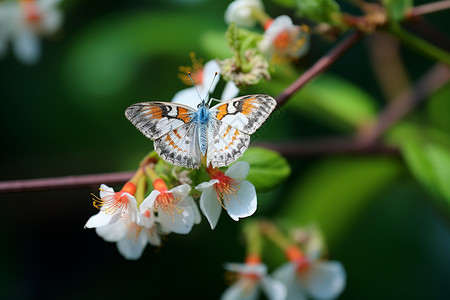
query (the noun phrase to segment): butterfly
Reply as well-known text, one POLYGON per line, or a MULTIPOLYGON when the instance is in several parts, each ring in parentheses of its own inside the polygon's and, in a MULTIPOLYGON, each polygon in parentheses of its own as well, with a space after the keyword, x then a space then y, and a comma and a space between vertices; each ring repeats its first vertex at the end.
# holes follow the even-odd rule
POLYGON ((203 160, 206 159, 206 165, 214 168, 228 166, 239 158, 249 146, 250 137, 264 122, 276 107, 276 102, 271 96, 260 94, 239 97, 226 101, 222 101, 210 109, 204 98, 196 109, 183 104, 163 102, 146 102, 134 104, 128 107, 125 112, 127 119, 148 138, 154 141, 155 150, 161 158, 170 163, 191 169, 199 168, 203 160))

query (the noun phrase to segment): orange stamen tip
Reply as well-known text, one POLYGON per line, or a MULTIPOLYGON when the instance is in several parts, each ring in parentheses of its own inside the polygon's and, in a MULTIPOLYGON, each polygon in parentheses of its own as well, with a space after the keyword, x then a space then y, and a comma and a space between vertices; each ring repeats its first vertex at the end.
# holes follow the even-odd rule
POLYGON ((304 259, 305 256, 301 250, 297 247, 293 245, 291 246, 290 246, 285 250, 285 254, 289 261, 298 261, 302 259, 304 259))
POLYGON ((273 21, 273 19, 269 19, 269 20, 265 22, 263 26, 265 31, 266 30, 269 28, 273 21))
POLYGON ((245 263, 248 264, 257 264, 261 263, 261 259, 259 255, 253 254, 246 256, 245 263))
POLYGON ((153 183, 153 185, 154 189, 160 192, 163 192, 168 191, 167 185, 165 183, 162 179, 158 178, 153 183))
POLYGON ((123 187, 121 190, 121 192, 125 192, 131 194, 129 195, 134 195, 136 191, 136 186, 135 184, 131 182, 127 182, 123 187))

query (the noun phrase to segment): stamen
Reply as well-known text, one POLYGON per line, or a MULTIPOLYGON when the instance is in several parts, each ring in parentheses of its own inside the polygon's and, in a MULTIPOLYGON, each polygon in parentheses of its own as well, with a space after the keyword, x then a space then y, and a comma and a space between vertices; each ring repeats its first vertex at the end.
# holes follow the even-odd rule
POLYGON ((125 193, 121 192, 116 192, 118 193, 111 192, 111 194, 101 198, 93 194, 91 194, 93 197, 93 206, 100 210, 101 210, 107 214, 114 214, 118 211, 125 212, 127 208, 128 202, 129 201, 128 197, 125 193))
POLYGON ((192 63, 192 67, 190 66, 180 66, 179 68, 180 74, 179 72, 178 76, 184 84, 189 85, 201 84, 203 81, 203 60, 201 59, 197 59, 195 53, 191 51, 190 56, 192 63), (189 77, 189 72, 193 78, 192 83, 190 78, 189 77))

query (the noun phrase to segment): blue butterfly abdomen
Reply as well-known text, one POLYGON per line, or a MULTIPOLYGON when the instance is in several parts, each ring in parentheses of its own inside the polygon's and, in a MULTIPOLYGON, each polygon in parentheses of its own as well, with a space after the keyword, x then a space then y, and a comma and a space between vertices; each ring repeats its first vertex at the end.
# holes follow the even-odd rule
POLYGON ((205 105, 201 105, 197 113, 198 134, 199 140, 198 138, 199 146, 200 150, 203 156, 206 154, 207 146, 207 132, 209 120, 210 120, 209 111, 205 105))

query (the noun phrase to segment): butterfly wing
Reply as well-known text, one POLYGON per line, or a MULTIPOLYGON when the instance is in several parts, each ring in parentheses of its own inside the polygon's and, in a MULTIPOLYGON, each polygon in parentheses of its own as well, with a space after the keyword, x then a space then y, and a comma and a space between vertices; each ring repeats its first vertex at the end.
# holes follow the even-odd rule
POLYGON ((159 156, 169 163, 192 169, 200 168, 201 162, 201 153, 198 144, 197 123, 193 122, 190 122, 175 129, 167 133, 155 140, 154 145, 155 149, 159 156))
POLYGON ((254 133, 265 121, 276 106, 276 101, 269 95, 249 95, 222 102, 210 109, 210 113, 211 119, 209 125, 208 147, 207 156, 207 164, 216 167, 228 166, 239 158, 249 146, 250 140, 250 134, 254 133))
POLYGON ((238 129, 232 126, 220 121, 213 116, 209 121, 207 159, 207 166, 211 166, 214 168, 228 166, 239 158, 249 146, 250 139, 250 135, 245 133, 238 129))
POLYGON ((139 130, 147 137, 153 140, 157 139, 171 131, 190 122, 194 117, 196 113, 196 110, 188 106, 180 104, 161 102, 144 102, 131 105, 125 111, 125 115, 136 127, 139 130))
POLYGON ((145 102, 132 105, 125 110, 126 117, 147 137, 154 140, 154 147, 159 156, 169 163, 189 168, 198 168, 201 163, 201 153, 198 147, 197 134, 197 123, 192 121, 196 116, 196 110, 188 106, 180 104, 160 102, 145 102))
POLYGON ((261 126, 275 108, 276 106, 276 102, 271 96, 260 94, 255 95, 248 95, 232 99, 223 103, 223 102, 216 105, 210 109, 210 113, 218 120, 235 128, 246 134, 252 134, 261 126))

